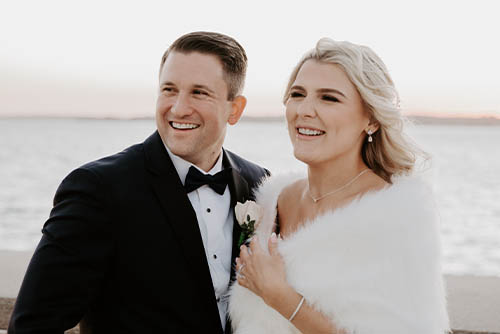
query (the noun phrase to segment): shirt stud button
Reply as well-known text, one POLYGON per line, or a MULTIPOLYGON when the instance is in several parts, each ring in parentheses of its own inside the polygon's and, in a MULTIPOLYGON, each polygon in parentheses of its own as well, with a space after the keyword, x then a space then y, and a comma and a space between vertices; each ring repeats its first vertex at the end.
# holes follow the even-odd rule
POLYGON ((217 255, 215 253, 213 256, 214 259, 217 259, 217 255))
POLYGON ((209 213, 212 211, 210 210, 212 209, 208 208, 205 210, 209 213))

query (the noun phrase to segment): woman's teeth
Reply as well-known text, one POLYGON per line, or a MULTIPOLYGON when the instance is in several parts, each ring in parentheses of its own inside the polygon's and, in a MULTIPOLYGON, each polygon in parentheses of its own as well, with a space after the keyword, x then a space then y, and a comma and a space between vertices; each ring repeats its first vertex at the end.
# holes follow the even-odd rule
POLYGON ((303 135, 312 136, 316 136, 321 135, 325 133, 324 131, 310 129, 304 128, 298 128, 298 132, 303 135))
POLYGON ((199 125, 195 124, 187 123, 183 123, 171 122, 172 127, 176 129, 194 129, 199 127, 199 125))

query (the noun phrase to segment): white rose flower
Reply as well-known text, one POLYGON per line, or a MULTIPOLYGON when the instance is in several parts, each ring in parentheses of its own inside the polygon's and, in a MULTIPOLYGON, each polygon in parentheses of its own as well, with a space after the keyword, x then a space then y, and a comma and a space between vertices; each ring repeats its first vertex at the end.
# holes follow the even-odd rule
POLYGON ((262 207, 253 201, 248 200, 244 203, 238 202, 235 207, 235 212, 236 218, 241 227, 242 226, 251 221, 255 221, 254 229, 256 229, 262 218, 264 212, 262 207))

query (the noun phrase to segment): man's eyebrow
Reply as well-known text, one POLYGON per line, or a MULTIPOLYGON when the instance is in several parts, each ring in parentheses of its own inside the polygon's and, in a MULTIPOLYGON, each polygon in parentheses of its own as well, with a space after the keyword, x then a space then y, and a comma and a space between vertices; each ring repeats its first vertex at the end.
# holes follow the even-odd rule
POLYGON ((175 85, 174 83, 170 81, 166 81, 166 82, 161 83, 161 86, 175 86, 175 85))

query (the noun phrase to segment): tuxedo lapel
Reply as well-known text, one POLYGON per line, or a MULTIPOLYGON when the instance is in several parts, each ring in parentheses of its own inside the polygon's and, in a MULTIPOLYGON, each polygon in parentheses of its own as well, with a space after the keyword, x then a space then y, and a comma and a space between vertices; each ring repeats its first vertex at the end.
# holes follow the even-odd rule
POLYGON ((168 218, 166 221, 171 227, 175 234, 190 269, 200 291, 199 303, 207 303, 210 310, 214 312, 212 318, 216 320, 220 323, 218 311, 211 277, 196 214, 188 198, 181 181, 158 133, 156 132, 146 140, 144 145, 149 173, 149 181, 162 208, 168 218))
MULTIPOLYGON (((231 196, 231 201, 230 210, 234 210, 234 208, 237 202, 244 203, 249 197, 250 193, 249 186, 246 180, 241 176, 239 167, 231 158, 224 150, 223 155, 223 162, 224 168, 232 168, 231 178, 228 184, 231 196)), ((242 230, 239 224, 236 219, 236 215, 232 215, 234 216, 233 228, 233 239, 231 263, 232 263, 231 270, 231 281, 234 277, 235 271, 234 260, 239 254, 238 241, 242 232, 242 230)))

